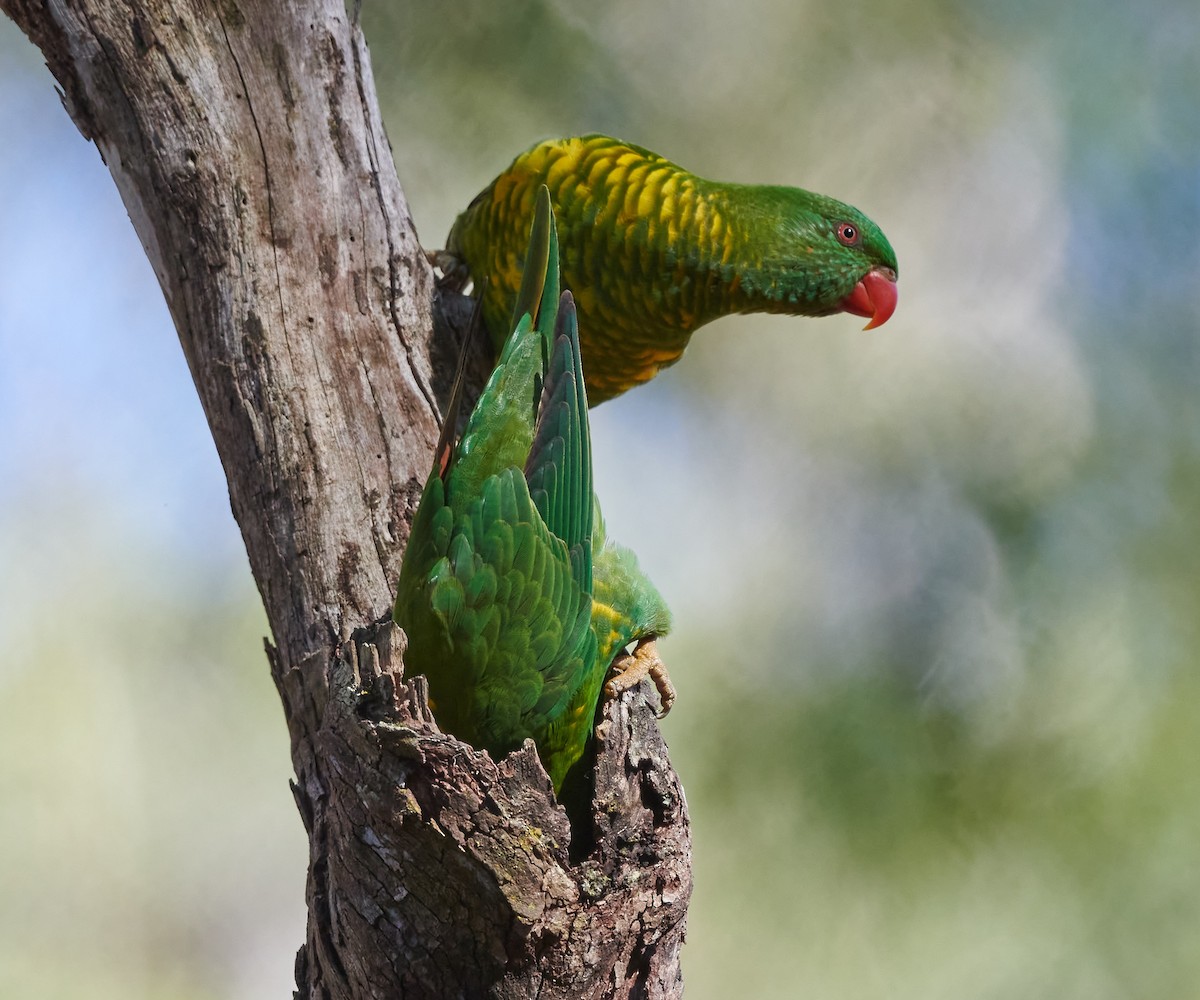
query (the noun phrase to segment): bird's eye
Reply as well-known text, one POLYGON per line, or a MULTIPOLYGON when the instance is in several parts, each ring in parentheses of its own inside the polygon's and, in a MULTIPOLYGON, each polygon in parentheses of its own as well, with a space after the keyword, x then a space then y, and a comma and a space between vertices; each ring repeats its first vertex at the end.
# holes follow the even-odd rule
POLYGON ((836 231, 838 238, 844 245, 851 246, 856 246, 861 245, 861 238, 858 228, 854 224, 847 222, 842 222, 837 224, 836 231))

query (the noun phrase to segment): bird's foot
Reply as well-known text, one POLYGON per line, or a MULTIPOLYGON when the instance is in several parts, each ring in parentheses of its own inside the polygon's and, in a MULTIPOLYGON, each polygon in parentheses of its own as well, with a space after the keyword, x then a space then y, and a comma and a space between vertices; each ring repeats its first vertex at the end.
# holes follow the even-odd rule
POLYGON ((470 281, 470 274, 469 270, 464 262, 446 250, 426 250, 425 255, 430 265, 442 273, 436 279, 438 290, 462 293, 470 281))
POLYGON ((670 680, 667 669, 657 653, 656 637, 641 640, 637 643, 632 654, 624 653, 614 659, 612 666, 613 674, 604 686, 604 695, 610 699, 636 687, 648 676, 654 683, 659 695, 661 708, 656 717, 662 718, 669 712, 676 698, 676 691, 670 680))

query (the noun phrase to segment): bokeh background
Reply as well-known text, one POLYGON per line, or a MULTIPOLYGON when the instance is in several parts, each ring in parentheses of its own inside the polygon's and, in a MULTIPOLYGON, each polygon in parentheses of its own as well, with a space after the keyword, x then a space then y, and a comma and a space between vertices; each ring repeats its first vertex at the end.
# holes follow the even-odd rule
MULTIPOLYGON (((855 319, 734 318, 701 331, 684 361, 651 384, 594 412, 598 487, 613 534, 632 545, 674 608, 677 632, 662 645, 681 695, 664 728, 692 808, 696 882, 684 967, 690 997, 1172 999, 1200 996, 1200 65, 1200 9, 1193 0, 1022 2, 972 0, 611 3, 368 3, 363 13, 399 169, 424 245, 439 246, 456 211, 520 150, 542 137, 600 129, 645 144, 710 177, 808 186, 859 205, 887 231, 901 262, 901 306, 886 328, 864 334, 855 319)), ((304 836, 290 797, 287 736, 260 645, 265 626, 212 444, 156 283, 99 156, 72 128, 33 47, 0 19, 0 997, 198 1000, 287 996, 303 928, 304 836)))

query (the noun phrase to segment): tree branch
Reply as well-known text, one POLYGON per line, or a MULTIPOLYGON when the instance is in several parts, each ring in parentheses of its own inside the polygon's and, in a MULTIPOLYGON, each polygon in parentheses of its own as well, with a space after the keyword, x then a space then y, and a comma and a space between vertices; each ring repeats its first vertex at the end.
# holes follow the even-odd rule
POLYGON ((679 997, 679 954, 691 881, 686 806, 645 699, 608 706, 601 723, 590 851, 577 862, 567 853, 571 832, 531 745, 498 763, 439 732, 425 705, 423 681, 401 678, 402 634, 386 621, 403 546, 438 431, 438 390, 448 375, 446 343, 434 337, 435 294, 384 135, 364 40, 340 1, 0 0, 3 8, 43 51, 72 119, 107 162, 163 289, 223 462, 231 498, 275 639, 268 651, 291 732, 296 799, 310 837, 309 932, 296 964, 299 995, 306 997, 679 997))

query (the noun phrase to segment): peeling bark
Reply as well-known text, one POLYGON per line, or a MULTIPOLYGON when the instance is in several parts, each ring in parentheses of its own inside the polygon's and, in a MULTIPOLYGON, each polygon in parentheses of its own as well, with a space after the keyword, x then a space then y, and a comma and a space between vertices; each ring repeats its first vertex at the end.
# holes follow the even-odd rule
POLYGON ((228 478, 231 499, 275 640, 267 649, 291 733, 295 797, 310 838, 308 937, 296 960, 300 997, 675 997, 683 993, 678 961, 691 882, 686 805, 643 693, 608 705, 599 728, 591 850, 578 862, 567 853, 571 832, 531 744, 498 762, 439 732, 425 704, 423 679, 402 677, 403 635, 386 621, 403 546, 438 433, 438 399, 453 366, 444 331, 434 336, 435 290, 398 181, 379 113, 364 39, 340 1, 0 0, 3 8, 42 50, 72 118, 108 164, 166 297, 228 478))

